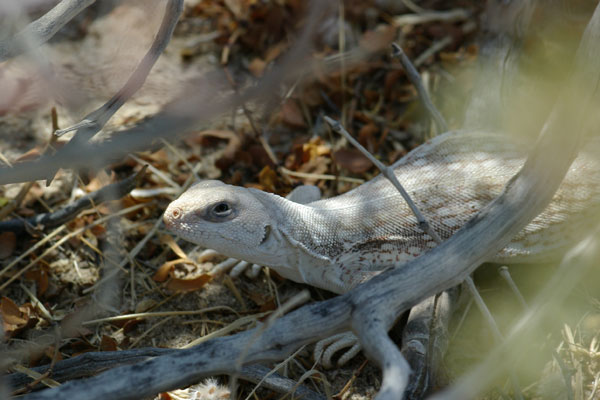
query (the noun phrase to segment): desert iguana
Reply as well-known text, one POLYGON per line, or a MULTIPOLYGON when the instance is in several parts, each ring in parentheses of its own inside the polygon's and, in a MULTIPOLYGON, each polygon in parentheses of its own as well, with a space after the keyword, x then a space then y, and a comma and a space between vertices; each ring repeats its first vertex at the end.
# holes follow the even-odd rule
MULTIPOLYGON (((394 187, 381 175, 343 195, 306 204, 295 203, 276 195, 249 188, 236 187, 212 180, 197 183, 169 205, 164 215, 164 222, 171 231, 183 238, 231 257, 270 267, 286 278, 342 294, 388 267, 401 265, 435 246, 435 242, 421 231, 411 211, 394 187)), ((478 132, 449 132, 433 139, 410 152, 393 166, 399 180, 442 239, 447 239, 486 204, 499 195, 504 186, 523 164, 528 146, 516 143, 504 135, 478 132)), ((550 205, 489 262, 522 263, 540 262, 551 258, 577 239, 577 235, 600 208, 600 162, 593 148, 577 158, 550 205)))

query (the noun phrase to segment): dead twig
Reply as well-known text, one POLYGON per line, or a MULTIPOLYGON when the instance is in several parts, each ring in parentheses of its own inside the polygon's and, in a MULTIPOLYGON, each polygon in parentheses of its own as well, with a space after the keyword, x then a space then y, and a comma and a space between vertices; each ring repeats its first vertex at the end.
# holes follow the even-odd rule
POLYGON ((441 114, 433 104, 428 94, 423 85, 420 75, 400 46, 395 43, 392 44, 394 51, 394 56, 398 58, 403 66, 409 80, 416 88, 421 101, 434 120, 438 129, 438 134, 448 131, 447 123, 441 114))
POLYGON ((76 217, 83 210, 92 207, 102 202, 119 199, 131 191, 139 185, 145 173, 147 166, 144 166, 142 169, 133 175, 121 181, 106 186, 81 198, 73 203, 66 206, 54 212, 41 214, 25 219, 16 219, 0 222, 0 232, 13 232, 17 234, 22 234, 30 232, 32 230, 40 230, 50 229, 61 225, 76 217))
POLYGON ((373 156, 357 141, 350 134, 340 123, 327 116, 324 116, 325 121, 329 124, 334 131, 343 136, 377 167, 399 192, 415 216, 421 230, 428 234, 438 244, 442 242, 440 237, 431 227, 428 221, 414 203, 395 175, 394 172, 393 167, 387 167, 373 156))
POLYGON ((469 11, 464 9, 453 9, 455 10, 443 11, 426 11, 416 14, 406 14, 395 17, 392 23, 396 26, 415 25, 437 21, 454 22, 468 19, 471 15, 469 11))

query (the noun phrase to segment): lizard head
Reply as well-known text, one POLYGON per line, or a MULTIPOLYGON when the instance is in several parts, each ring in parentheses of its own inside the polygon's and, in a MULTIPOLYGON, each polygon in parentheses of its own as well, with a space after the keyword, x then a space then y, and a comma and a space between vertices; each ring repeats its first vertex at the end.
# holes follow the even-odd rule
POLYGON ((281 241, 279 235, 274 234, 272 212, 266 209, 262 202, 258 200, 252 190, 225 184, 215 180, 207 180, 195 184, 169 205, 163 216, 163 220, 168 229, 179 236, 191 242, 216 250, 224 255, 267 265, 276 257, 278 248, 281 241))

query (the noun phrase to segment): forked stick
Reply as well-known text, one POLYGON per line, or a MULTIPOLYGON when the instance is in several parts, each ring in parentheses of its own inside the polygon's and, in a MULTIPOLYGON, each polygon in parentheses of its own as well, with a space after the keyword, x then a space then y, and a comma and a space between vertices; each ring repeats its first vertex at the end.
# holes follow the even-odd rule
POLYGON ((409 80, 416 88, 421 101, 436 123, 438 134, 448 131, 447 123, 441 114, 433 104, 422 82, 422 80, 418 72, 410 60, 406 55, 400 46, 395 43, 392 44, 394 51, 394 56, 397 57, 403 66, 409 80))

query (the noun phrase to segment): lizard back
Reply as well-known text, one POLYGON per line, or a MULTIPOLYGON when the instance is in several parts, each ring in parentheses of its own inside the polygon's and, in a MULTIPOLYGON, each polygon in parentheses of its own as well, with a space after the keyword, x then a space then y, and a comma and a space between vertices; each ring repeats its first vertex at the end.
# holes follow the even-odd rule
MULTIPOLYGON (((343 195, 303 205, 293 205, 294 210, 285 210, 291 220, 286 225, 289 235, 308 252, 328 258, 335 267, 335 280, 348 281, 353 285, 371 276, 373 271, 400 264, 418 256, 437 244, 421 230, 407 204, 387 179, 381 175, 343 195)), ((477 132, 451 132, 437 137, 415 149, 393 165, 396 176, 437 233, 446 240, 484 206, 499 195, 507 182, 523 166, 529 146, 513 142, 503 135, 477 132)), ((593 150, 600 147, 595 143, 575 160, 551 204, 522 231, 492 261, 508 263, 545 261, 575 241, 579 232, 591 222, 600 209, 600 164, 593 150)), ((326 271, 321 278, 331 275, 332 271, 326 271)))

